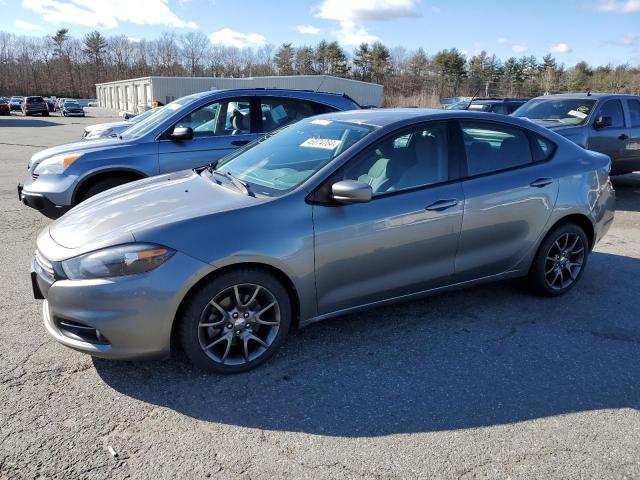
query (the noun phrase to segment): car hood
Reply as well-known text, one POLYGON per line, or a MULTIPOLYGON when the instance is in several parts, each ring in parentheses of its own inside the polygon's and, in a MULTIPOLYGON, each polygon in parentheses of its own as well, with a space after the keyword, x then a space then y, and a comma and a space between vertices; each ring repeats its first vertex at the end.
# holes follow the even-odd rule
POLYGON ((100 131, 109 129, 120 128, 127 128, 133 125, 131 122, 121 121, 119 122, 112 122, 92 125, 85 128, 85 131, 89 132, 96 131, 100 131))
POLYGON ((43 150, 34 154, 31 158, 30 166, 33 166, 43 160, 52 156, 65 153, 86 153, 95 150, 101 150, 107 148, 118 148, 124 146, 129 143, 118 139, 113 139, 101 139, 90 141, 83 141, 66 144, 61 145, 43 150))
POLYGON ((204 216, 254 205, 261 200, 233 189, 213 183, 206 174, 200 175, 190 170, 153 177, 124 185, 95 196, 72 209, 51 225, 50 234, 54 241, 65 248, 89 250, 126 241, 134 241, 136 233, 150 229, 158 229, 165 225, 173 224, 204 216))

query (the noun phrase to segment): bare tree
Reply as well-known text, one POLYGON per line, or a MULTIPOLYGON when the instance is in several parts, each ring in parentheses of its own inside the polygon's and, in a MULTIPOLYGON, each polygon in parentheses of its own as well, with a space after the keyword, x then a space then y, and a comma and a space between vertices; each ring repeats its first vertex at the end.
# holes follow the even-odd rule
POLYGON ((205 56, 210 45, 210 42, 207 36, 201 32, 190 32, 180 37, 180 48, 186 64, 186 66, 191 76, 195 76, 197 72, 201 71, 201 62, 205 56))

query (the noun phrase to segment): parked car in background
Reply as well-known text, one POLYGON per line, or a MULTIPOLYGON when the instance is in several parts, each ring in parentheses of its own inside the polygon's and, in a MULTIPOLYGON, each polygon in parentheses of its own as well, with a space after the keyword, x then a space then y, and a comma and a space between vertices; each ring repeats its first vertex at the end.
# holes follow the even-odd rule
POLYGON ((612 159, 612 175, 624 174, 640 170, 640 96, 599 93, 573 93, 542 96, 533 99, 514 112, 514 116, 527 119, 544 126, 573 141, 584 148, 606 154, 612 159))
POLYGON ((159 111, 161 107, 154 109, 148 110, 134 117, 127 121, 105 123, 93 125, 85 127, 83 135, 83 140, 93 140, 103 138, 116 137, 127 129, 159 111))
POLYGON ((23 115, 28 116, 32 115, 36 115, 49 116, 49 108, 43 97, 39 96, 26 96, 23 101, 21 108, 23 115))
POLYGON ((97 101, 95 101, 91 100, 93 101, 88 101, 86 106, 89 107, 97 107, 98 105, 97 101))
POLYGON ((3 97, 4 98, 0 98, 0 115, 10 115, 11 110, 10 109, 9 100, 3 97))
POLYGON ((277 89, 240 89, 204 92, 180 98, 169 104, 153 115, 132 126, 115 138, 80 142, 47 149, 34 155, 28 165, 29 177, 23 186, 18 186, 20 200, 51 218, 60 216, 73 206, 100 192, 128 182, 150 176, 207 165, 260 137, 289 123, 311 116, 332 111, 358 109, 358 104, 344 95, 308 91, 277 89))
POLYGON ((38 237, 32 280, 35 298, 45 298, 43 312, 46 329, 58 342, 88 354, 117 359, 164 356, 174 340, 196 366, 223 374, 248 370, 267 360, 282 343, 291 327, 365 308, 463 286, 516 277, 527 277, 533 289, 545 296, 560 296, 580 282, 594 245, 606 234, 614 218, 614 192, 608 177, 611 162, 607 156, 584 149, 544 128, 516 118, 490 114, 441 110, 397 109, 334 113, 301 120, 203 170, 172 173, 122 186, 92 198, 46 228, 38 237))
POLYGON ((470 101, 464 101, 453 104, 445 108, 452 110, 461 110, 480 111, 508 115, 512 114, 514 111, 528 101, 528 99, 512 98, 477 98, 470 101))
POLYGON ((22 103, 24 99, 24 97, 20 96, 14 96, 10 98, 10 103, 9 101, 11 111, 21 111, 22 109, 22 103))
POLYGON ((62 103, 61 112, 63 116, 73 116, 84 117, 85 115, 84 109, 80 105, 76 100, 67 100, 62 103))

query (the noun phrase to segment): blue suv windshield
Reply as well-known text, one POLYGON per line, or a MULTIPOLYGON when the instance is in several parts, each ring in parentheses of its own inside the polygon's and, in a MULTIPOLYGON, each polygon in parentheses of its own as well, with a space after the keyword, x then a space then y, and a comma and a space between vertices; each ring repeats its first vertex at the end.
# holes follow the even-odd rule
POLYGON ((309 118, 283 128, 272 134, 229 156, 219 163, 217 169, 230 174, 249 185, 254 193, 266 195, 279 195, 298 186, 334 158, 371 132, 375 128, 370 126, 339 121, 327 120, 320 118, 309 118))
POLYGON ((181 109, 192 102, 194 98, 187 96, 189 97, 183 97, 172 102, 138 122, 121 134, 121 139, 130 140, 142 137, 146 135, 156 128, 161 123, 175 114, 175 112, 181 109))

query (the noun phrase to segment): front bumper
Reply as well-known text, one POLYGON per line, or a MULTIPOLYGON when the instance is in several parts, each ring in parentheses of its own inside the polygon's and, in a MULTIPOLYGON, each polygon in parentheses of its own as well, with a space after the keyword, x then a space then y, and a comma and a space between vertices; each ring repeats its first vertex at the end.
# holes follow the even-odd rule
POLYGON ((80 117, 84 117, 86 113, 82 112, 73 112, 63 111, 64 115, 71 117, 75 116, 80 117))
POLYGON ((72 207, 68 206, 61 206, 57 205, 40 193, 35 193, 25 192, 23 184, 18 184, 17 188, 19 200, 24 204, 39 211, 44 215, 52 219, 57 219, 65 213, 72 207))
POLYGON ((17 188, 19 200, 26 205, 39 211, 48 217, 53 219, 58 218, 68 211, 72 207, 73 197, 77 181, 77 176, 59 175, 43 175, 36 178, 28 178, 24 184, 18 184, 17 188))
POLYGON ((46 331, 60 343, 77 351, 104 358, 120 359, 160 358, 169 355, 171 334, 174 319, 180 303, 188 291, 201 276, 213 270, 211 266, 178 252, 163 265, 149 273, 106 279, 84 280, 59 280, 51 282, 36 270, 38 287, 45 299, 43 306, 43 317, 46 331), (83 336, 83 331, 91 334, 83 336))

